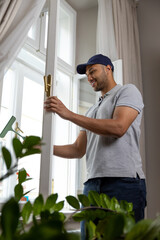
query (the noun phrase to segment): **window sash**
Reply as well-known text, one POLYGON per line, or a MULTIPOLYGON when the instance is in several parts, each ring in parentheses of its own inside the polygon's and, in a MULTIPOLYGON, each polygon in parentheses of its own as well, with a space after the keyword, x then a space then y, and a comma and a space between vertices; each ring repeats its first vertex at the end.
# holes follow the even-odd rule
MULTIPOLYGON (((34 71, 41 75, 44 74, 44 58, 39 52, 35 52, 35 50, 31 50, 32 47, 25 44, 25 47, 21 51, 16 60, 12 66, 14 70, 17 77, 17 80, 15 84, 14 99, 13 103, 17 106, 17 109, 12 110, 11 115, 16 115, 16 119, 21 127, 21 113, 22 115, 21 109, 22 105, 23 83, 24 82, 20 80, 23 79, 24 74, 29 74, 28 67, 34 76, 34 71), (23 58, 28 54, 28 60, 32 53, 33 62, 27 61, 23 58), (36 56, 41 57, 42 61, 38 61, 40 60, 36 56), (26 67, 22 67, 23 64, 26 67)), ((75 92, 78 91, 73 80, 73 75, 75 67, 74 63, 75 57, 75 48, 72 54, 73 54, 73 58, 72 67, 59 59, 55 59, 55 64, 54 66, 56 70, 62 71, 70 77, 70 100, 69 105, 71 110, 76 111, 77 107, 74 95, 77 96, 75 92), (74 96, 74 101, 72 100, 74 96)), ((67 164, 68 174, 67 179, 68 183, 67 188, 67 193, 75 195, 76 191, 76 185, 75 187, 76 181, 76 160, 69 161, 65 160, 67 164)), ((44 193, 44 197, 46 197, 52 190, 51 186, 52 184, 51 178, 46 179, 46 174, 45 179, 46 181, 44 185, 40 187, 40 192, 44 193), (47 195, 45 193, 45 187, 47 183, 47 195), (51 189, 48 191, 49 187, 51 189)), ((71 125, 69 122, 69 138, 71 142, 77 135, 77 130, 76 126, 71 127, 71 125)), ((46 73, 48 74, 50 73, 49 69, 51 69, 54 65, 46 67, 46 73)), ((16 178, 14 175, 14 181, 10 179, 10 187, 13 182, 16 184, 16 178)), ((40 184, 43 182, 44 178, 40 174, 40 184)), ((74 42, 73 46, 75 46, 75 30, 73 35, 74 42)), ((60 0, 57 0, 57 6, 60 6, 60 0)), ((50 156, 52 156, 52 148, 50 148, 50 156)), ((13 188, 11 187, 8 192, 9 194, 13 188)), ((52 36, 54 35, 54 39, 56 42, 56 38, 53 33, 52 36)), ((56 56, 55 55, 52 51, 52 56, 56 56)), ((54 44, 52 40, 52 49, 54 44)), ((54 4, 52 0, 50 4, 54 4)), ((42 168, 46 168, 43 165, 42 168)), ((74 16, 76 17, 75 11, 74 16)), ((54 62, 53 60, 49 62, 54 62)), ((56 82, 53 84, 56 85, 56 82)), ((51 93, 54 94, 54 91, 51 93)), ((63 4, 65 4, 64 2, 63 0, 63 4)), ((74 20, 74 24, 76 24, 75 22, 74 20)), ((54 49, 56 50, 56 46, 54 49)), ((56 80, 56 75, 55 78, 56 80)), ((50 131, 51 133, 51 128, 50 131)), ((46 166, 46 161, 45 164, 46 166)), ((55 12, 55 8, 54 9, 55 12)))

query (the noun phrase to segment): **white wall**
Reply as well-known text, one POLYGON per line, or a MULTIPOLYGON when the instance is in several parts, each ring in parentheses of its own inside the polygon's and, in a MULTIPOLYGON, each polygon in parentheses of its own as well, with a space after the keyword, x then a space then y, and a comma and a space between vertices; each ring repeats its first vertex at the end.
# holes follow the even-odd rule
POLYGON ((142 71, 143 82, 144 98, 145 107, 144 110, 145 126, 146 148, 146 174, 147 180, 148 198, 147 218, 155 218, 156 214, 160 212, 160 190, 159 186, 160 182, 160 143, 159 139, 160 133, 160 72, 160 12, 160 0, 140 0, 138 8, 138 20, 140 36, 141 53, 142 71))
POLYGON ((95 8, 85 9, 87 10, 81 10, 77 12, 77 33, 76 58, 76 65, 88 61, 89 58, 95 54, 96 54, 96 32, 97 20, 97 16, 98 10, 97 12, 97 7, 93 7, 95 8))

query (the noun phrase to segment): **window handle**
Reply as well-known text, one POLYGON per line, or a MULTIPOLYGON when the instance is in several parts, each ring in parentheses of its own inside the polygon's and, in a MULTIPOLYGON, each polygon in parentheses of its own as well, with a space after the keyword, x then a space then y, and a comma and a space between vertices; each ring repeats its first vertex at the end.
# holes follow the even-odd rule
POLYGON ((52 79, 52 75, 47 75, 49 76, 44 76, 44 86, 46 94, 46 97, 50 97, 51 93, 52 79))

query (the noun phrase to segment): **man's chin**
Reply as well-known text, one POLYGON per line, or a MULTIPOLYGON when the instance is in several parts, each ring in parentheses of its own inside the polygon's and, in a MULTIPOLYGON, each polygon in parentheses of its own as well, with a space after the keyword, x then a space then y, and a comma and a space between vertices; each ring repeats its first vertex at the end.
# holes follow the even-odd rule
POLYGON ((94 91, 97 92, 101 91, 101 89, 95 88, 94 87, 94 91))

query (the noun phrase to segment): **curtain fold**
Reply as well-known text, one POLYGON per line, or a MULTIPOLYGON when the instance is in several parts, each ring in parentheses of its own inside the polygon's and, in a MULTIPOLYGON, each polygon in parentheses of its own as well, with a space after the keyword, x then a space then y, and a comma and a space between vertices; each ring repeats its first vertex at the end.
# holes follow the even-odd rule
POLYGON ((8 0, 6 1, 1 1, 0 6, 0 41, 2 40, 5 34, 9 28, 17 13, 19 9, 22 2, 22 0, 8 0))
MULTIPOLYGON (((3 30, 5 34, 3 36, 0 41, 0 82, 3 78, 4 74, 7 69, 12 63, 19 51, 23 45, 27 36, 27 34, 30 28, 34 22, 38 17, 45 3, 45 0, 31 0, 23 1, 19 0, 15 1, 18 3, 15 3, 16 2, 12 0, 7 2, 5 1, 0 5, 1 9, 3 9, 3 14, 1 17, 2 20, 9 15, 12 20, 12 21, 8 20, 9 26, 8 24, 4 25, 3 30), (16 5, 12 6, 12 12, 9 6, 11 1, 16 5), (6 4, 8 3, 8 7, 3 5, 3 4, 7 3, 6 4)), ((6 22, 7 24, 7 19, 6 22)), ((1 100, 1 95, 0 98, 1 100)))
POLYGON ((113 16, 115 35, 115 39, 119 58, 121 58, 123 62, 123 74, 124 80, 123 78, 124 83, 132 83, 136 85, 140 90, 141 92, 143 91, 142 84, 141 62, 140 55, 140 51, 139 34, 137 20, 137 11, 136 9, 137 5, 135 1, 136 0, 112 0, 113 16))

